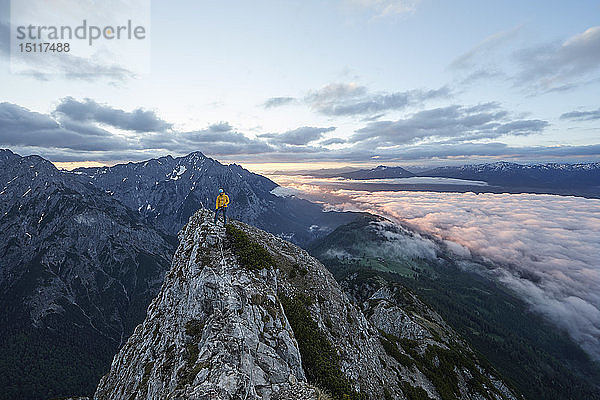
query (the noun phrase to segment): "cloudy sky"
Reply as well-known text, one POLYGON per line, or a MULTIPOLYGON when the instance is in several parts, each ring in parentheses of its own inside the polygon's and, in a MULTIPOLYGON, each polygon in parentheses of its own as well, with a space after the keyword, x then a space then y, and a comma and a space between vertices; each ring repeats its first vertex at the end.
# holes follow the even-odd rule
MULTIPOLYGON (((0 146, 22 154, 40 154, 64 167, 74 162, 110 164, 170 154, 181 155, 197 150, 224 162, 237 162, 259 171, 267 163, 320 166, 389 164, 412 165, 461 163, 498 160, 587 162, 600 160, 600 8, 598 1, 504 1, 500 2, 419 0, 247 1, 152 1, 148 25, 149 69, 140 72, 131 57, 109 57, 102 46, 90 47, 85 57, 72 54, 39 58, 30 64, 18 54, 11 55, 27 67, 11 72, 9 43, 13 34, 10 0, 0 0, 0 146)), ((37 15, 60 15, 66 1, 51 1, 37 15)), ((102 2, 112 11, 122 9, 111 4, 119 0, 102 2)))

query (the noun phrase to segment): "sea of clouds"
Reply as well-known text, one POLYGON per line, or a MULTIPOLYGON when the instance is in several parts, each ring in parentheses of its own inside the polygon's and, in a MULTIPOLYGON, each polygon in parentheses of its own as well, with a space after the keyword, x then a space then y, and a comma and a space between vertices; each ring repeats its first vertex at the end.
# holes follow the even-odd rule
POLYGON ((497 268, 492 271, 496 278, 520 294, 537 311, 545 315, 568 332, 594 358, 600 360, 600 200, 535 194, 492 194, 413 192, 368 192, 342 191, 341 194, 361 209, 390 216, 417 229, 434 235, 446 241, 461 245, 450 247, 460 256, 467 257, 466 251, 473 252, 494 262, 497 268))
POLYGON ((322 186, 313 179, 303 182, 296 177, 294 186, 312 200, 321 200, 345 209, 362 210, 389 217, 422 232, 431 234, 444 241, 457 256, 467 259, 472 255, 490 260, 496 268, 484 272, 516 291, 534 309, 564 329, 596 360, 600 360, 600 200, 552 195, 530 194, 492 194, 391 191, 372 192, 338 189, 325 179, 322 186))

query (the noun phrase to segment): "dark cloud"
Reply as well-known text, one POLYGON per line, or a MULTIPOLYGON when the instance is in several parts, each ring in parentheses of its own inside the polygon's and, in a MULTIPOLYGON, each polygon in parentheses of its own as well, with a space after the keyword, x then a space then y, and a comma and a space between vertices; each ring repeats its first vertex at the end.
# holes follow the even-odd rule
POLYGON ((359 146, 335 151, 320 147, 302 146, 273 147, 260 142, 248 144, 222 143, 191 143, 168 146, 150 146, 146 149, 135 149, 123 147, 106 151, 74 151, 70 149, 54 149, 46 147, 18 146, 9 146, 12 150, 20 154, 39 154, 53 161, 111 161, 144 160, 169 154, 182 155, 198 149, 208 155, 237 162, 250 161, 263 162, 268 161, 295 162, 328 161, 351 162, 363 162, 370 159, 376 159, 381 162, 390 162, 415 161, 421 162, 446 160, 469 162, 477 159, 487 163, 490 159, 499 160, 527 161, 536 160, 542 162, 562 160, 566 162, 581 162, 587 160, 600 160, 600 144, 581 146, 545 146, 519 147, 509 146, 503 143, 473 143, 422 145, 398 149, 374 149, 368 146, 359 146))
POLYGON ((208 127, 202 130, 182 132, 161 132, 142 135, 139 140, 141 147, 145 149, 159 149, 166 151, 181 153, 188 153, 191 151, 199 149, 205 153, 216 155, 229 155, 246 154, 269 153, 275 150, 263 141, 249 138, 242 133, 238 132, 227 122, 219 122, 208 127))
POLYGON ((467 142, 463 143, 440 143, 398 147, 378 148, 376 142, 362 142, 348 148, 333 150, 322 148, 294 146, 287 148, 278 147, 275 151, 268 154, 240 154, 236 156, 236 160, 243 161, 255 161, 264 162, 265 160, 291 162, 331 161, 344 162, 363 162, 370 159, 376 159, 380 162, 391 162, 414 161, 423 162, 445 160, 468 162, 475 160, 487 161, 494 160, 531 161, 548 162, 562 160, 566 162, 583 162, 589 160, 600 160, 600 144, 580 146, 531 146, 517 147, 498 142, 486 143, 467 142))
POLYGON ((238 131, 227 122, 218 122, 200 130, 180 132, 172 129, 164 132, 138 132, 134 130, 124 137, 99 126, 96 118, 92 121, 69 118, 64 113, 53 113, 55 117, 34 112, 10 103, 1 103, 0 108, 0 147, 8 147, 23 154, 39 154, 55 161, 77 161, 92 160, 105 161, 142 160, 167 154, 180 155, 199 150, 209 155, 238 160, 273 161, 364 161, 374 157, 384 161, 423 160, 453 158, 466 160, 475 158, 538 159, 600 158, 600 143, 587 146, 511 147, 503 143, 477 143, 477 139, 495 137, 506 134, 521 135, 543 130, 548 122, 536 120, 511 120, 497 103, 486 103, 471 107, 456 106, 423 111, 402 120, 375 122, 358 131, 351 140, 336 138, 323 139, 326 133, 334 131, 334 127, 303 127, 278 134, 273 133, 251 138, 238 131), (330 150, 325 146, 346 143, 342 149, 330 150), (418 140, 426 137, 436 141, 416 145, 418 140))
POLYGON ((65 129, 75 132, 81 135, 102 136, 106 137, 108 136, 112 137, 113 134, 104 129, 101 128, 89 123, 85 122, 78 121, 72 120, 68 118, 61 118, 60 121, 60 126, 65 129))
POLYGON ((407 118, 394 121, 383 121, 371 122, 359 130, 350 138, 350 142, 372 141, 377 142, 380 147, 410 143, 429 138, 449 138, 461 140, 484 139, 494 138, 505 135, 527 135, 541 132, 548 126, 548 122, 540 120, 522 120, 512 121, 508 119, 508 113, 500 108, 496 103, 488 103, 477 106, 467 107, 457 105, 421 111, 407 118))
POLYGON ((555 87, 557 83, 563 84, 574 79, 579 79, 582 75, 600 70, 600 26, 596 26, 572 37, 560 44, 548 44, 521 50, 515 56, 522 69, 517 78, 518 82, 528 82, 539 88, 544 89, 555 87))
POLYGON ((239 132, 231 130, 227 131, 215 130, 210 127, 208 129, 196 131, 177 133, 173 135, 180 141, 187 143, 198 144, 219 143, 242 144, 249 144, 255 142, 239 132))
POLYGON ((137 109, 131 112, 127 112, 104 105, 87 98, 83 102, 75 100, 71 96, 61 100, 55 111, 59 114, 63 115, 74 121, 93 122, 101 123, 121 129, 138 132, 158 132, 167 130, 172 128, 172 124, 168 123, 157 116, 154 111, 146 111, 141 109, 137 109))
POLYGON ((20 131, 25 132, 29 132, 41 130, 47 130, 58 129, 59 127, 58 123, 46 115, 30 111, 24 108, 14 104, 5 102, 0 104, 0 131, 4 134, 13 132, 18 135, 20 131))
POLYGON ((435 90, 412 90, 403 92, 385 93, 368 93, 366 87, 352 83, 348 84, 340 83, 335 83, 326 86, 309 94, 305 99, 311 108, 321 114, 332 116, 343 116, 375 114, 392 110, 400 110, 405 108, 410 105, 422 103, 424 101, 437 98, 447 97, 451 94, 449 90, 446 86, 435 90))
POLYGON ((278 134, 271 133, 267 134, 258 135, 258 137, 267 139, 271 144, 280 145, 292 145, 299 146, 304 145, 322 138, 325 133, 330 132, 336 129, 335 127, 320 128, 314 127, 301 127, 299 128, 278 134))
POLYGON ((600 119, 600 108, 592 111, 574 111, 562 114, 560 117, 562 119, 567 119, 579 121, 583 121, 596 120, 600 119))
POLYGON ((129 147, 133 145, 122 138, 96 127, 82 125, 77 123, 64 125, 54 120, 49 116, 30 111, 22 107, 8 103, 0 103, 0 143, 5 146, 36 146, 74 150, 99 151, 116 150, 129 147))
POLYGON ((143 159, 168 152, 182 154, 197 150, 216 155, 228 155, 270 153, 277 149, 262 140, 252 139, 237 131, 227 122, 219 122, 202 130, 183 132, 174 131, 146 132, 146 129, 162 129, 172 126, 157 117, 154 113, 137 110, 131 113, 98 104, 90 100, 84 102, 62 101, 54 114, 58 118, 34 112, 13 104, 0 103, 0 145, 18 149, 23 153, 51 154, 54 161, 88 160, 92 159, 105 160, 143 159), (99 127, 98 122, 123 129, 127 129, 136 134, 125 137, 110 132, 99 127))
POLYGON ((296 103, 299 101, 296 98, 292 97, 274 97, 266 100, 263 105, 266 108, 273 108, 296 103))
POLYGON ((479 81, 493 79, 502 79, 512 81, 515 87, 529 91, 534 95, 550 92, 562 92, 584 86, 596 81, 597 75, 593 74, 600 70, 600 26, 592 27, 561 42, 550 42, 528 47, 519 47, 518 51, 513 51, 507 44, 513 42, 520 36, 523 30, 521 25, 509 30, 492 35, 452 62, 448 67, 458 74, 460 85, 470 84, 479 81))
POLYGON ((331 139, 327 139, 320 142, 321 145, 325 146, 335 144, 343 144, 347 142, 345 139, 339 138, 329 138, 331 139))

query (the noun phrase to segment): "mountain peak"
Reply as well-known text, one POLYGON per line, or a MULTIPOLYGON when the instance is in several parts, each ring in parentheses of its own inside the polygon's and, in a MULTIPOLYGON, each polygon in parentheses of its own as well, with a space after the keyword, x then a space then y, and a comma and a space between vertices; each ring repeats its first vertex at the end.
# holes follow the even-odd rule
POLYGON ((359 170, 348 172, 339 175, 344 178, 361 180, 376 179, 405 178, 408 177, 416 176, 410 172, 399 166, 390 166, 380 165, 375 168, 359 170))
POLYGON ((199 159, 207 158, 202 152, 198 151, 194 151, 180 158, 187 159, 196 159, 201 158, 199 159))

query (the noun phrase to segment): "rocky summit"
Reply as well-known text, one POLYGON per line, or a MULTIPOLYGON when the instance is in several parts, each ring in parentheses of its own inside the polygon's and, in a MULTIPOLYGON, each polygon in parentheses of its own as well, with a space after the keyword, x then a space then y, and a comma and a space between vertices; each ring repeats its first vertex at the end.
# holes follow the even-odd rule
POLYGON ((362 299, 346 295, 324 266, 302 249, 278 237, 237 221, 226 226, 212 224, 212 212, 202 209, 193 215, 179 234, 180 244, 160 292, 148 309, 147 316, 113 360, 110 370, 102 379, 94 396, 96 400, 115 399, 475 399, 517 399, 488 366, 484 368, 475 355, 445 323, 440 317, 408 293, 380 285, 365 288, 368 298, 362 299), (360 300, 371 305, 361 311, 360 300))

